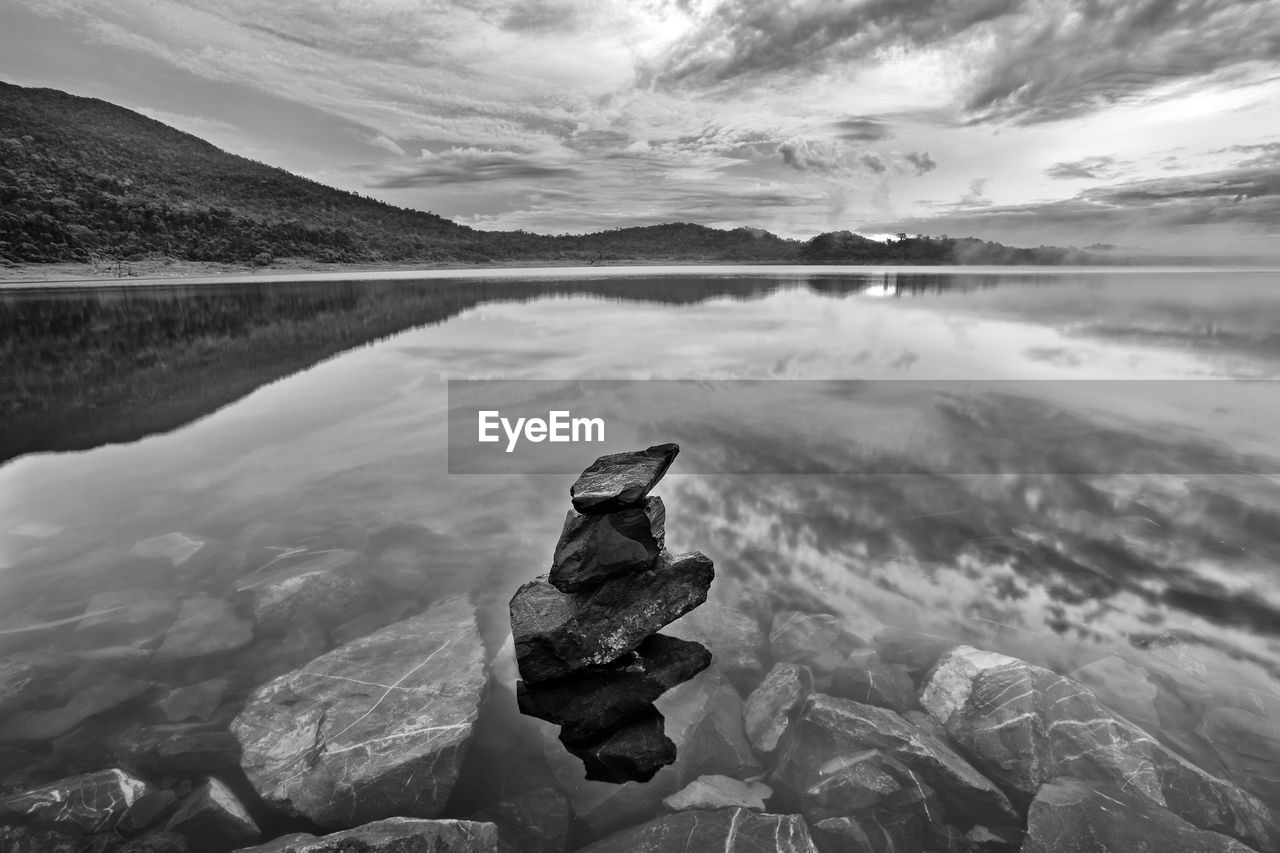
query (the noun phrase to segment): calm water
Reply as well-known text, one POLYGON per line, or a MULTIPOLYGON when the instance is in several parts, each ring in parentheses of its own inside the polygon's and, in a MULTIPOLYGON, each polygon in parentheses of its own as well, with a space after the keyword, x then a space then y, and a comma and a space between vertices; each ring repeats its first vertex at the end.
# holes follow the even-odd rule
MULTIPOLYGON (((21 456, 0 467, 0 615, 11 626, 75 616, 95 592, 138 583, 111 570, 138 540, 180 530, 218 543, 247 575, 286 549, 353 546, 377 555, 410 542, 412 566, 387 569, 387 589, 421 604, 463 590, 480 603, 486 640, 496 650, 506 631, 506 602, 518 584, 548 567, 573 475, 448 475, 446 379, 950 380, 941 398, 895 380, 850 396, 813 381, 757 399, 741 389, 732 399, 691 393, 651 411, 629 410, 625 397, 594 400, 615 417, 608 447, 582 450, 583 467, 601 452, 665 440, 679 440, 685 452, 661 486, 671 550, 703 549, 718 566, 712 596, 729 600, 759 584, 815 595, 834 609, 998 649, 1068 672, 1114 652, 1152 655, 1216 684, 1280 696, 1280 394, 1273 385, 1220 380, 1280 379, 1280 274, 1260 272, 1020 272, 801 274, 784 271, 720 275, 712 269, 641 277, 304 285, 279 293, 334 292, 337 316, 366 317, 377 303, 448 290, 451 301, 420 325, 282 370, 267 384, 177 429, 118 444, 21 456), (907 476, 806 476, 871 459, 907 476)), ((49 317, 103 300, 144 317, 152 304, 202 309, 201 294, 238 292, 188 287, 133 293, 0 296, 6 311, 38 301, 49 317)), ((227 594, 236 578, 222 575, 171 581, 210 594, 227 594)), ((40 642, 56 648, 66 637, 54 631, 40 642)))

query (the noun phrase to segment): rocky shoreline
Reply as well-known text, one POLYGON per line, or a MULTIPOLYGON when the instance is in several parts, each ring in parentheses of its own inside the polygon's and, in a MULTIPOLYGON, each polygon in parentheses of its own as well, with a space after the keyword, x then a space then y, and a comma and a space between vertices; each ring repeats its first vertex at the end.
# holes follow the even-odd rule
POLYGON ((413 535, 393 530, 366 546, 334 546, 280 560, 280 551, 249 558, 221 543, 178 532, 134 544, 129 557, 134 587, 94 595, 77 614, 42 621, 13 615, 0 624, 0 850, 26 853, 261 853, 532 851, 874 851, 875 853, 1280 852, 1280 706, 1271 696, 1214 687, 1196 672, 1112 654, 1066 674, 992 651, 879 623, 869 614, 841 615, 799 608, 777 588, 735 591, 702 604, 711 585, 710 560, 665 552, 665 509, 648 493, 674 457, 672 450, 651 455, 641 489, 626 491, 633 468, 604 477, 603 491, 578 488, 549 574, 522 587, 512 604, 512 630, 496 655, 486 650, 476 606, 466 595, 385 600, 388 578, 404 586, 402 551, 413 549, 413 535), (476 761, 485 726, 537 748, 539 767, 519 789, 496 786, 477 802, 458 793, 486 782, 486 766, 476 761), (580 755, 622 731, 647 734, 637 761, 596 761, 601 775, 580 755), (202 591, 182 598, 146 592, 174 575, 200 576, 202 591))

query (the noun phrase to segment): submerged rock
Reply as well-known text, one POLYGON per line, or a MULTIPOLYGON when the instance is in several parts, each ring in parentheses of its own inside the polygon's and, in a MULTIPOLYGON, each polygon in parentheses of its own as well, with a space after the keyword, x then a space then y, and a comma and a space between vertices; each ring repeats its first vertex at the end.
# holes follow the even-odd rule
POLYGON ((284 633, 301 622, 315 622, 335 626, 352 618, 372 605, 372 586, 360 554, 347 550, 333 550, 313 555, 309 558, 248 579, 237 588, 237 595, 248 600, 258 630, 265 633, 284 633))
POLYGON ((597 514, 611 512, 638 505, 661 479, 679 453, 679 445, 672 443, 650 446, 647 450, 619 453, 600 457, 582 473, 569 490, 574 509, 585 514, 597 514))
POLYGON ((723 851, 727 853, 818 853, 805 821, 798 815, 757 814, 747 809, 732 808, 709 811, 682 811, 659 817, 644 824, 628 828, 581 848, 577 853, 686 853, 690 851, 723 851))
POLYGON ((763 755, 769 755, 776 749, 780 738, 804 704, 813 690, 813 679, 807 667, 796 663, 782 662, 776 664, 760 686, 749 695, 745 707, 744 718, 746 735, 756 751, 763 755))
POLYGON ((736 607, 710 601, 669 624, 664 630, 669 635, 702 643, 711 651, 718 667, 745 695, 758 686, 765 673, 760 651, 765 647, 765 635, 755 619, 736 607))
POLYGON ((957 645, 955 641, 898 627, 886 627, 872 636, 880 661, 901 665, 910 673, 918 676, 928 671, 947 650, 957 645))
POLYGON ((78 642, 102 646, 118 643, 147 643, 157 641, 175 620, 179 610, 176 596, 145 589, 105 591, 93 596, 86 606, 86 612, 94 614, 78 623, 73 636, 78 642))
POLYGON ((1077 853, 1081 851, 1150 851, 1162 853, 1256 853, 1229 836, 1198 828, 1145 797, 1117 787, 1069 778, 1058 778, 1041 786, 1029 809, 1026 838, 1021 849, 1022 853, 1077 853))
POLYGON ((236 615, 231 601, 199 596, 183 600, 177 617, 152 661, 157 664, 186 660, 233 651, 247 646, 253 639, 253 623, 236 615))
POLYGON ((168 823, 166 830, 184 836, 192 853, 217 853, 250 844, 259 838, 260 830, 241 803, 227 786, 216 779, 209 779, 182 802, 168 823))
POLYGON ((552 586, 546 574, 522 586, 510 602, 511 620, 520 675, 529 684, 567 675, 585 667, 609 663, 639 645, 646 637, 705 601, 714 573, 712 561, 698 551, 678 557, 663 555, 655 569, 611 580, 586 592, 566 594, 552 586))
POLYGON ((570 817, 567 799, 553 788, 541 788, 511 799, 505 800, 480 810, 472 816, 472 820, 491 823, 497 827, 499 840, 498 853, 565 853, 570 817))
POLYGON ((50 829, 0 825, 0 849, 8 853, 83 853, 83 839, 76 834, 50 829))
POLYGON ((157 702, 156 706, 168 721, 176 723, 196 719, 206 722, 213 717, 228 687, 228 681, 223 678, 214 678, 190 686, 175 688, 157 702))
POLYGON ((834 817, 857 816, 872 819, 891 814, 914 814, 920 818, 921 826, 940 825, 944 819, 944 812, 934 791, 909 767, 878 750, 868 750, 846 757, 835 758, 807 774, 791 765, 780 778, 797 794, 796 798, 803 813, 811 823, 834 817))
POLYGON ((719 774, 700 776, 676 793, 664 798, 663 805, 672 810, 736 808, 743 808, 759 811, 766 810, 764 800, 772 796, 772 788, 758 781, 750 783, 719 774))
POLYGON ((1134 725, 1107 712, 1085 685, 1017 659, 960 645, 941 657, 921 690, 920 703, 978 766, 1020 801, 1029 802, 1043 783, 1060 776, 1085 779, 1139 794, 1197 826, 1231 835, 1261 850, 1280 845, 1280 821, 1271 809, 1244 791, 1193 766, 1134 725))
POLYGON ((911 814, 888 814, 871 819, 848 816, 828 818, 814 824, 811 831, 815 843, 820 853, 845 853, 850 850, 859 853, 925 853, 925 831, 919 816, 911 814))
POLYGON ((935 791, 947 811, 974 822, 1001 825, 1019 822, 1017 815, 1000 789, 939 739, 914 727, 894 711, 815 693, 810 698, 780 744, 776 768, 772 778, 799 797, 831 773, 831 769, 854 763, 866 750, 877 750, 918 774, 922 781, 935 791))
POLYGON ((872 654, 865 660, 856 663, 850 662, 834 674, 830 691, 834 695, 863 703, 891 709, 903 714, 913 709, 916 703, 915 685, 904 666, 880 661, 878 655, 872 654))
POLYGON ((123 766, 143 772, 162 774, 167 773, 194 773, 211 772, 237 766, 241 753, 240 744, 234 735, 219 726, 195 723, 143 726, 124 733, 116 742, 116 755, 123 766))
POLYGON ((300 670, 282 676, 256 690, 230 728, 243 746, 242 767, 262 798, 271 806, 328 827, 352 826, 390 816, 433 817, 440 812, 452 788, 471 737, 485 681, 483 645, 477 627, 474 607, 461 596, 442 601, 421 614, 324 654, 300 670))
POLYGON ((98 681, 91 683, 62 706, 55 708, 26 710, 13 714, 0 725, 0 741, 15 742, 39 742, 52 740, 68 733, 94 716, 116 708, 141 697, 152 688, 152 683, 104 673, 98 681))
POLYGON ((497 828, 491 823, 460 820, 431 820, 396 817, 368 823, 356 828, 319 837, 304 832, 287 835, 261 845, 241 849, 238 853, 419 853, 495 853, 498 843, 497 828))
POLYGON ((844 667, 853 653, 867 647, 866 641, 846 628, 839 617, 796 611, 781 611, 774 616, 769 637, 769 642, 774 660, 802 664, 811 670, 816 688, 822 691, 829 687, 836 672, 844 667))
POLYGON ((131 553, 139 557, 164 560, 176 569, 197 563, 197 558, 210 550, 208 540, 180 532, 172 532, 136 542, 132 547, 131 553))
POLYGON ((1237 708, 1213 707, 1204 714, 1197 731, 1212 747, 1242 786, 1267 802, 1280 804, 1280 723, 1237 708))
POLYGON ((603 514, 586 515, 569 509, 560 538, 555 549, 549 582, 563 592, 569 593, 588 589, 608 579, 647 570, 653 567, 664 545, 665 527, 665 509, 659 497, 648 497, 638 506, 603 514))
POLYGON ((115 827, 134 803, 153 790, 147 783, 120 769, 111 769, 89 774, 65 778, 43 786, 0 799, 0 822, 22 822, 34 824, 73 827, 88 833, 104 832, 115 827))
POLYGON ((657 634, 646 639, 635 650, 604 666, 581 671, 572 675, 531 685, 517 682, 517 701, 522 712, 563 726, 562 738, 567 743, 582 743, 602 738, 622 722, 642 716, 652 708, 652 703, 668 689, 687 680, 707 667, 711 661, 711 654, 700 644, 657 634))

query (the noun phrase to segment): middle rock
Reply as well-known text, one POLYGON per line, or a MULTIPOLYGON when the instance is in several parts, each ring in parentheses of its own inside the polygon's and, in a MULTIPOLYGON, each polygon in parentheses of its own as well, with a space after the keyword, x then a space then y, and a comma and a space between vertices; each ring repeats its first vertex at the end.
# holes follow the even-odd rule
POLYGON ((550 583, 563 592, 569 593, 589 588, 613 577, 648 570, 655 565, 664 544, 665 509, 660 497, 648 497, 641 505, 606 514, 586 515, 569 509, 561 536, 555 550, 552 569, 549 575, 550 583))

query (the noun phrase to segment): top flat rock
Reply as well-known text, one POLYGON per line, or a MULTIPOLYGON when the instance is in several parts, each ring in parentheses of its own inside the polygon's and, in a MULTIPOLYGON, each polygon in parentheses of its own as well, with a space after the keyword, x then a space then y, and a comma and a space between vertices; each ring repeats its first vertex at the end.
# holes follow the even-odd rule
POLYGON ((582 514, 597 514, 611 512, 638 505, 662 478, 679 452, 679 445, 672 443, 665 443, 640 450, 602 456, 584 471, 570 489, 573 508, 582 514))

